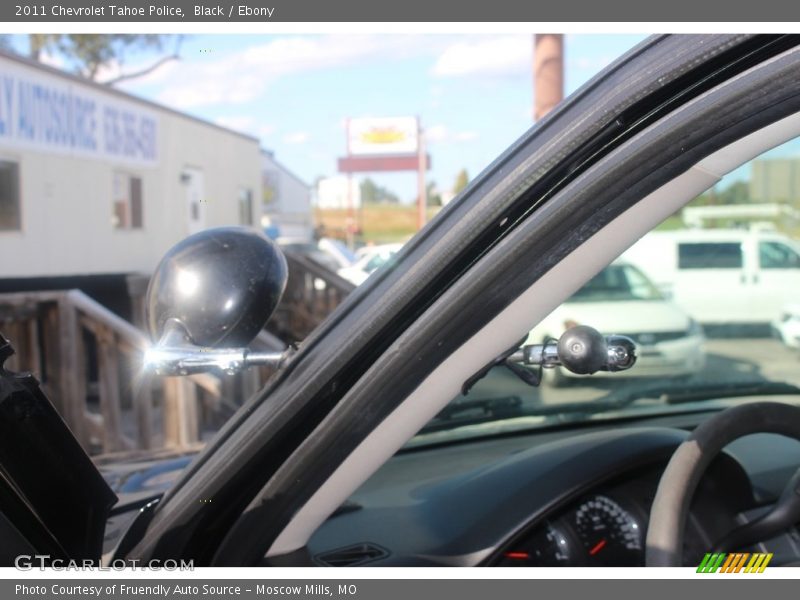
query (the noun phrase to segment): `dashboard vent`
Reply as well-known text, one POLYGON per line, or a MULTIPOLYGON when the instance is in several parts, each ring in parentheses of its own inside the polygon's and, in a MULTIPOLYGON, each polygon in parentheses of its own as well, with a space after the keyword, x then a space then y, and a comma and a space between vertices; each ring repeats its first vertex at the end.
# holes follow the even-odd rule
POLYGON ((388 551, 376 545, 367 543, 363 543, 342 548, 316 555, 315 560, 319 563, 325 566, 338 567, 346 567, 362 565, 388 556, 388 551))

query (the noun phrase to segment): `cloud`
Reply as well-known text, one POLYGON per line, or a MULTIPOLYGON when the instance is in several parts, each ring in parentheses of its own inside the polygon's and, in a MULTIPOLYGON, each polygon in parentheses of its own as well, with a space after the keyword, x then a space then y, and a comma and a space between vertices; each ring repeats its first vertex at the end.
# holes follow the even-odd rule
POLYGON ((437 77, 455 77, 476 75, 491 76, 517 75, 531 71, 533 45, 531 35, 509 35, 455 42, 445 48, 436 61, 430 73, 437 77))
POLYGON ((444 124, 439 124, 425 128, 425 141, 429 144, 454 143, 464 143, 472 141, 479 137, 477 132, 468 130, 456 132, 451 132, 444 124))
POLYGON ((161 85, 165 88, 157 95, 157 100, 182 110, 218 104, 243 104, 257 99, 277 80, 288 75, 319 71, 371 62, 386 62, 424 53, 435 55, 449 40, 426 36, 404 35, 388 36, 366 35, 328 35, 324 36, 284 36, 222 56, 205 55, 201 58, 194 57, 167 64, 144 78, 135 80, 124 86, 132 92, 140 85, 161 85))
POLYGON ((263 143, 269 144, 273 141, 271 138, 275 130, 273 125, 261 122, 255 117, 247 115, 233 115, 229 116, 223 116, 213 119, 215 123, 223 127, 237 131, 257 138, 263 143))
POLYGON ((593 72, 598 72, 610 64, 614 59, 614 57, 607 55, 601 55, 597 56, 581 56, 567 59, 565 67, 566 70, 587 70, 593 72))
POLYGON ((425 128, 424 134, 424 138, 427 143, 439 143, 445 141, 448 136, 448 129, 443 125, 440 124, 425 128))
POLYGON ((262 139, 270 136, 274 133, 275 129, 274 125, 266 124, 262 124, 257 127, 256 131, 256 135, 262 139))
POLYGON ((63 70, 69 70, 66 60, 61 55, 53 54, 45 50, 40 55, 39 59, 42 63, 55 68, 63 70))
POLYGON ((224 116, 215 119, 215 123, 221 126, 243 132, 249 132, 253 130, 255 126, 255 119, 250 116, 224 116))
POLYGON ((310 138, 310 134, 306 132, 300 131, 285 134, 282 139, 284 143, 289 144, 297 145, 306 143, 310 138))
POLYGON ((475 140, 479 137, 477 132, 473 131, 463 131, 456 133, 453 137, 453 139, 458 142, 466 142, 475 140))

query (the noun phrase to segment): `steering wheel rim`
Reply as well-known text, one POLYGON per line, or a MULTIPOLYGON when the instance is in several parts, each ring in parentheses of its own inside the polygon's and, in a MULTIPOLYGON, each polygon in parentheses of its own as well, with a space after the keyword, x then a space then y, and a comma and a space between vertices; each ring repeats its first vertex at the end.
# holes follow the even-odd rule
POLYGON ((773 433, 783 435, 800 441, 800 407, 776 402, 758 402, 741 405, 724 410, 705 421, 677 448, 661 477, 651 509, 646 540, 646 566, 682 566, 683 536, 691 502, 700 480, 709 465, 725 446, 738 438, 755 433, 773 433))

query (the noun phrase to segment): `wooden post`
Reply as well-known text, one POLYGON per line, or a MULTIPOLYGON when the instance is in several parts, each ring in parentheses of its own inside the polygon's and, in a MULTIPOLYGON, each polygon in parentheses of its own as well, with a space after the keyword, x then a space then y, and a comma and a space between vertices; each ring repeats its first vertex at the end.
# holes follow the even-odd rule
POLYGON ((195 443, 199 440, 199 433, 197 403, 197 393, 194 385, 191 381, 181 377, 164 377, 164 434, 166 446, 182 448, 195 443))
POLYGON ((7 359, 4 366, 8 370, 12 372, 18 372, 24 370, 22 362, 21 352, 25 352, 25 345, 22 339, 21 332, 22 330, 18 321, 14 320, 10 320, 3 324, 3 328, 5 336, 8 340, 14 350, 14 354, 7 359))
POLYGON ((100 406, 103 419, 103 447, 106 452, 124 449, 121 415, 119 369, 119 355, 114 333, 106 327, 101 327, 97 336, 98 350, 98 377, 100 389, 100 406))
POLYGON ((85 350, 81 330, 79 326, 77 312, 66 296, 62 296, 58 301, 59 311, 59 337, 60 345, 59 386, 63 409, 62 415, 79 443, 88 451, 90 447, 89 441, 86 435, 85 421, 86 403, 86 363, 85 350))
POLYGON ((27 326, 26 337, 27 335, 28 352, 25 369, 30 371, 36 376, 37 380, 41 381, 42 373, 42 350, 39 341, 39 320, 37 315, 27 321, 27 326))
POLYGON ((242 400, 247 401, 252 396, 260 390, 261 386, 261 381, 260 370, 257 368, 251 368, 240 373, 242 381, 242 400))
POLYGON ((133 397, 134 407, 137 425, 137 444, 139 449, 149 449, 153 447, 152 409, 153 405, 152 378, 149 374, 134 375, 133 388, 133 397))
POLYGON ((419 118, 417 118, 417 135, 418 157, 418 183, 417 226, 418 230, 423 228, 427 220, 427 196, 426 181, 427 159, 426 150, 424 140, 424 133, 421 127, 419 118))
POLYGON ((66 407, 64 403, 64 399, 61 395, 60 378, 60 340, 59 335, 60 327, 59 323, 58 304, 53 302, 49 302, 44 305, 43 323, 44 353, 43 367, 44 371, 44 379, 41 384, 43 390, 57 410, 62 416, 66 414, 66 407))
POLYGON ((142 274, 131 274, 126 276, 126 284, 131 303, 133 325, 140 329, 144 330, 147 326, 145 322, 145 312, 146 292, 149 282, 149 277, 142 274))

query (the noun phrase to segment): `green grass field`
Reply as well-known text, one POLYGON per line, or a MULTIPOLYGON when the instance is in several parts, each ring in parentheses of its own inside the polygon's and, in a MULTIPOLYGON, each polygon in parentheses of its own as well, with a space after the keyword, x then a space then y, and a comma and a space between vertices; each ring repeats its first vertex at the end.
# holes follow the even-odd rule
MULTIPOLYGON (((375 244, 404 242, 417 232, 416 215, 416 206, 410 205, 375 204, 363 206, 361 209, 354 211, 351 218, 348 210, 314 210, 315 224, 324 226, 326 236, 346 240, 348 221, 352 220, 361 231, 360 235, 354 235, 354 241, 358 244, 374 243, 375 244)), ((669 217, 655 229, 661 231, 683 229, 685 226, 679 213, 669 217)), ((800 227, 793 223, 779 223, 775 229, 794 238, 800 238, 800 227)), ((441 207, 429 207, 427 213, 428 220, 434 217, 441 207)), ((721 222, 712 224, 716 227, 730 227, 730 223, 721 222)))
MULTIPOLYGON (((416 206, 406 205, 377 204, 363 206, 353 212, 352 217, 347 209, 329 209, 325 210, 315 209, 314 216, 316 225, 324 227, 325 235, 346 240, 349 222, 353 221, 357 228, 361 229, 361 234, 355 236, 356 241, 367 243, 371 242, 376 244, 402 242, 406 240, 416 233, 417 227, 416 206)), ((427 211, 428 221, 440 211, 440 207, 429 207, 427 211)))

